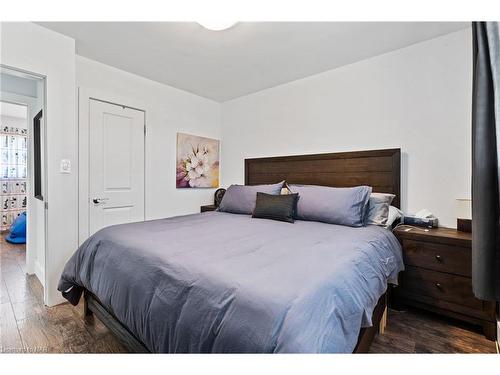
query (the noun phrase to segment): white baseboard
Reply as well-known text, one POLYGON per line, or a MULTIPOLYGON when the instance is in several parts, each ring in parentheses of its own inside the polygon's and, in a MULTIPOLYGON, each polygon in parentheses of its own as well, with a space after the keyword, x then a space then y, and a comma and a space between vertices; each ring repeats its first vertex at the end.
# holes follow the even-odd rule
POLYGON ((35 262, 35 274, 44 288, 45 288, 45 278, 43 266, 42 268, 40 264, 37 259, 35 262))

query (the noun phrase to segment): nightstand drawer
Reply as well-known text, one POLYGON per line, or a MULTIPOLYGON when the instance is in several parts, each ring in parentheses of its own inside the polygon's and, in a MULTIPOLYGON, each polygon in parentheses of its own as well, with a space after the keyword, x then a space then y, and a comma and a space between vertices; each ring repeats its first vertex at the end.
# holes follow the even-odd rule
POLYGON ((402 273, 402 288, 412 294, 428 296, 441 300, 450 302, 476 309, 482 309, 482 301, 475 298, 472 292, 472 284, 470 278, 423 269, 421 268, 408 266, 406 270, 402 273))
POLYGON ((437 271, 450 273, 470 277, 471 275, 471 250, 467 248, 449 245, 421 241, 407 240, 403 240, 404 254, 404 261, 406 265, 424 268, 437 271))
POLYGON ((394 299, 395 305, 410 305, 474 324, 482 326, 486 337, 492 341, 496 338, 496 303, 476 299, 473 294, 471 277, 472 265, 472 234, 448 228, 438 228, 423 230, 415 228, 400 227, 395 229, 394 233, 402 245, 406 270, 400 274, 400 286, 394 289, 394 299))

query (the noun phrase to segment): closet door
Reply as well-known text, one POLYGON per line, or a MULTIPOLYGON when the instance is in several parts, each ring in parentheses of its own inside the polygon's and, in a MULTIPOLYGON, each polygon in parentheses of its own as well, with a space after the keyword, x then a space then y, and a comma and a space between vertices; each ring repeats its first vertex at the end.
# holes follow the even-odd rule
POLYGON ((145 121, 144 112, 114 104, 91 99, 89 117, 90 127, 89 160, 89 186, 90 200, 89 221, 90 235, 104 227, 117 224, 140 221, 144 221, 144 137, 145 121))

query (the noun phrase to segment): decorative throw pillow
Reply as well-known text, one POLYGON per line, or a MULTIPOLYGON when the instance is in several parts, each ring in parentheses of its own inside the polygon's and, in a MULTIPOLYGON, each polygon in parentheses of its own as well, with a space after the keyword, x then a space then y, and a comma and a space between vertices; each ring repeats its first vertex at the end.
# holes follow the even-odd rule
POLYGON ((315 221, 357 227, 363 226, 367 207, 372 188, 368 186, 361 186, 350 188, 338 188, 310 185, 292 185, 288 186, 292 193, 299 193, 296 219, 315 221))
POLYGON ((231 185, 226 191, 218 209, 218 211, 239 214, 244 214, 251 215, 254 209, 256 201, 256 196, 257 192, 261 192, 274 195, 279 195, 285 181, 283 181, 276 184, 266 185, 254 185, 250 186, 244 185, 231 185))
POLYGON ((293 223, 297 206, 298 194, 271 195, 259 192, 257 194, 255 208, 252 217, 255 218, 261 218, 282 221, 293 223))
POLYGON ((380 193, 371 193, 369 200, 368 208, 367 212, 366 225, 375 225, 386 226, 389 213, 389 207, 395 196, 394 194, 380 193))

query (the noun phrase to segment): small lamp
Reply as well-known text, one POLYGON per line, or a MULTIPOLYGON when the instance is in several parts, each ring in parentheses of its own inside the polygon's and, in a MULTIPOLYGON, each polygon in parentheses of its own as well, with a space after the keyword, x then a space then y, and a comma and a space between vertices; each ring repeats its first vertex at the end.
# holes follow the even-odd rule
POLYGON ((465 232, 472 232, 472 217, 471 198, 460 198, 456 199, 457 215, 457 230, 465 232))

